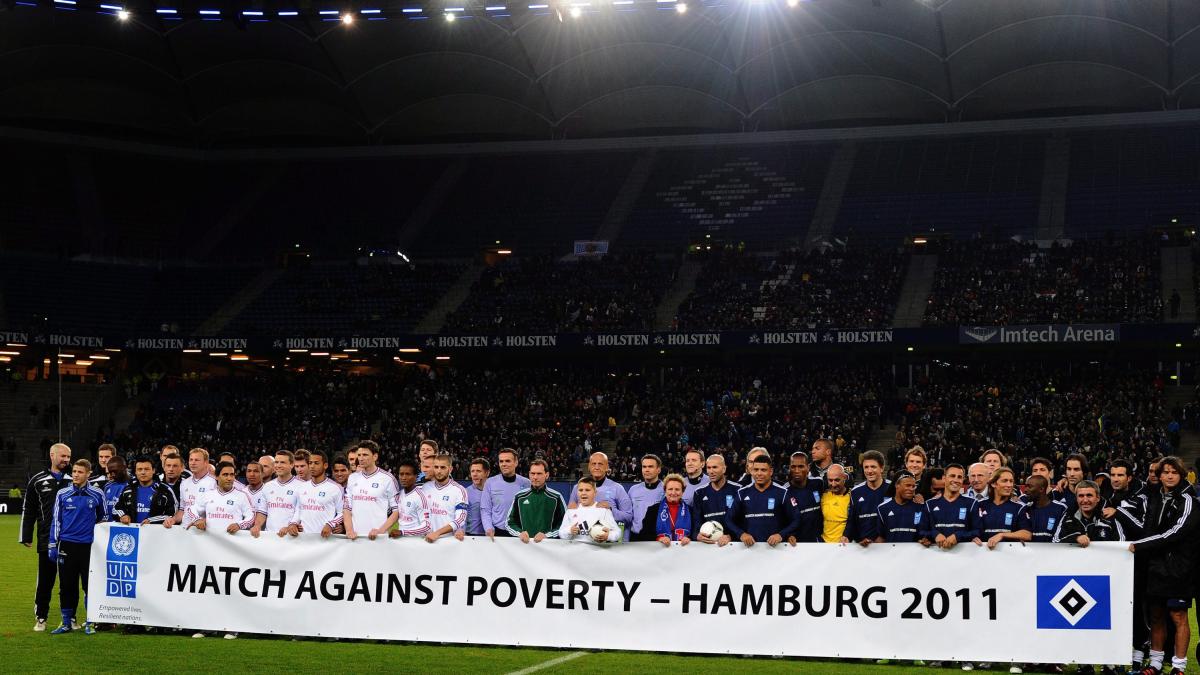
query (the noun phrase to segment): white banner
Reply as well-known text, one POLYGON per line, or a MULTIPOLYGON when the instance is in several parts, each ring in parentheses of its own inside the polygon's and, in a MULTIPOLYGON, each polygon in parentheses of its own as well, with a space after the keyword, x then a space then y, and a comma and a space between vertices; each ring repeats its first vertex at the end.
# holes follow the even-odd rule
POLYGON ((1123 544, 1096 543, 1086 549, 1053 544, 1002 544, 995 551, 965 543, 948 552, 912 544, 779 546, 662 546, 653 542, 603 546, 550 540, 536 545, 509 539, 382 540, 261 536, 105 524, 98 526, 92 551, 88 618, 93 621, 228 631, 350 638, 680 652, 875 658, 1110 664, 1127 661, 1131 642, 1133 557, 1123 544))

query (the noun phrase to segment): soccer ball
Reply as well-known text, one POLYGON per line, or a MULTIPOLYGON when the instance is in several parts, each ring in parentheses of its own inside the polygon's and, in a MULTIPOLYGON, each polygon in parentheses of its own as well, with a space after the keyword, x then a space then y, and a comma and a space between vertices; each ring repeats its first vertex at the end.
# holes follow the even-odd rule
POLYGON ((724 534, 724 526, 718 521, 707 521, 700 528, 699 533, 709 539, 714 540, 718 538, 724 534))
POLYGON ((598 538, 605 537, 605 526, 599 523, 597 523, 592 525, 589 531, 590 536, 594 541, 598 538))

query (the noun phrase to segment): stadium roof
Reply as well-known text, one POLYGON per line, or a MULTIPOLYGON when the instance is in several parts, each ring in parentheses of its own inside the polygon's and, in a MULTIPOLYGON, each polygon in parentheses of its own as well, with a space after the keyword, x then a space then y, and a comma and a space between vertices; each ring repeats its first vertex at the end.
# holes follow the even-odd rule
POLYGON ((350 145, 469 140, 574 138, 977 120, 1073 113, 1144 111, 1200 107, 1200 3, 1165 0, 791 0, 691 0, 687 13, 677 13, 674 0, 582 0, 575 20, 568 3, 450 3, 440 0, 354 5, 351 26, 338 21, 348 4, 255 4, 250 15, 245 4, 117 2, 106 10, 86 0, 0 0, 0 126, 74 131, 211 148, 274 145, 350 145), (455 22, 443 18, 450 6, 463 8, 455 22), (113 15, 123 5, 132 12, 127 22, 113 15))

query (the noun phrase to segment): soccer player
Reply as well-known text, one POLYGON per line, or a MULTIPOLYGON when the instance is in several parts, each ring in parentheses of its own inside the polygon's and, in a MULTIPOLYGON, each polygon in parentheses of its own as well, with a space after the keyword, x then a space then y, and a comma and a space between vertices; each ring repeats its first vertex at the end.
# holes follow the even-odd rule
MULTIPOLYGON (((708 478, 705 472, 705 456, 699 449, 690 448, 686 451, 684 460, 686 484, 683 498, 690 506, 694 505, 694 495, 697 490, 708 483, 708 478)), ((634 523, 638 522, 635 516, 634 523)))
POLYGON ((467 486, 468 506, 467 520, 465 528, 455 533, 456 537, 461 540, 464 530, 466 535, 477 536, 484 534, 481 512, 481 503, 485 482, 490 473, 490 464, 486 458, 479 457, 472 461, 469 467, 469 475, 471 484, 467 486))
POLYGON ((488 478, 485 482, 480 507, 482 523, 486 535, 490 538, 497 536, 509 536, 507 522, 514 498, 517 493, 530 487, 530 479, 517 475, 518 459, 515 450, 508 448, 502 448, 497 455, 499 474, 488 478))
POLYGON ((188 461, 192 476, 181 480, 180 491, 180 497, 176 514, 163 522, 164 527, 169 528, 176 524, 182 523, 187 510, 200 500, 217 489, 217 483, 209 469, 209 455, 206 449, 200 448, 193 448, 189 453, 188 461))
POLYGON ((429 479, 432 469, 432 460, 439 452, 439 445, 435 440, 429 439, 423 439, 419 445, 418 450, 418 456, 420 472, 417 476, 417 484, 422 485, 429 479))
POLYGON ((987 466, 992 475, 1000 468, 1008 466, 1008 460, 1003 453, 996 449, 992 448, 984 452, 980 457, 980 462, 987 466))
POLYGON ((1076 508, 1075 497, 1075 490, 1078 483, 1087 477, 1088 465, 1086 457, 1078 453, 1072 453, 1066 458, 1064 477, 1059 482, 1052 494, 1052 499, 1063 502, 1068 510, 1072 511, 1076 508))
POLYGON ((154 465, 149 457, 140 457, 135 460, 135 482, 131 483, 121 492, 111 513, 113 519, 123 524, 153 525, 161 523, 176 513, 178 506, 174 493, 167 485, 155 480, 154 465))
POLYGON ((565 518, 566 505, 561 494, 546 485, 548 477, 548 466, 544 460, 536 459, 530 463, 529 472, 530 487, 518 492, 515 496, 507 520, 507 528, 511 536, 519 536, 523 543, 543 541, 546 537, 557 537, 561 526, 565 518))
MULTIPOLYGON (((917 445, 907 451, 904 456, 905 471, 912 475, 919 485, 928 461, 926 453, 922 447, 917 445)), ((914 500, 921 496, 914 494, 914 500)), ((917 503, 923 503, 923 499, 919 499, 917 503)))
POLYGON ((234 488, 236 477, 236 468, 228 463, 220 463, 217 468, 217 489, 208 492, 188 509, 184 522, 186 528, 195 528, 202 531, 213 529, 235 535, 240 530, 249 530, 253 525, 255 513, 247 494, 234 488))
POLYGON ((942 496, 927 501, 925 505, 928 519, 927 527, 932 543, 943 549, 951 549, 960 542, 972 540, 975 535, 969 529, 969 516, 975 501, 962 494, 965 470, 960 464, 950 464, 944 469, 945 483, 942 496))
POLYGON ((293 468, 295 473, 295 477, 302 482, 306 482, 310 480, 309 469, 308 463, 310 454, 308 450, 302 448, 294 452, 293 468))
POLYGON ((398 527, 388 530, 388 537, 397 538, 404 536, 425 536, 431 532, 430 505, 426 492, 420 487, 416 487, 417 465, 413 462, 405 460, 399 464, 398 473, 402 476, 401 483, 407 481, 415 488, 398 496, 398 504, 396 512, 398 520, 398 527))
MULTIPOLYGON (((601 452, 594 452, 589 458, 589 472, 592 478, 596 492, 596 506, 613 510, 613 517, 619 527, 624 529, 630 526, 633 515, 633 505, 624 487, 614 480, 608 479, 609 461, 607 455, 601 452)), ((574 508, 578 502, 577 497, 578 483, 573 490, 568 508, 574 508)))
MULTIPOLYGON (((80 459, 73 464, 70 485, 60 490, 55 497, 53 517, 48 548, 48 557, 58 565, 60 578, 60 605, 62 625, 50 633, 61 634, 72 631, 79 599, 79 589, 82 584, 86 605, 91 547, 95 525, 106 520, 105 494, 87 483, 93 468, 87 459, 80 459)), ((85 635, 96 631, 89 621, 84 626, 85 635)))
POLYGON ((923 522, 925 511, 923 504, 919 504, 914 501, 917 483, 916 478, 906 472, 901 472, 895 482, 895 493, 893 498, 885 500, 877 507, 878 531, 875 543, 908 543, 919 542, 926 546, 929 545, 927 522, 923 522))
MULTIPOLYGON (((159 475, 159 481, 168 487, 174 492, 177 503, 181 497, 182 480, 185 480, 184 475, 183 462, 181 457, 176 451, 162 454, 161 459, 162 471, 159 475)), ((187 478, 190 478, 190 472, 188 472, 187 478)))
POLYGON ((659 478, 661 473, 662 463, 660 458, 653 454, 648 454, 641 458, 640 466, 643 480, 629 488, 628 494, 633 505, 633 515, 631 535, 638 535, 642 533, 645 526, 645 522, 649 509, 662 501, 664 496, 664 487, 659 478))
MULTIPOLYGON (((244 489, 257 513, 266 511, 265 496, 262 490, 265 484, 263 480, 262 465, 255 460, 246 465, 244 473, 247 481, 244 489)), ((261 529, 258 525, 256 517, 256 523, 251 529, 252 536, 258 537, 261 529)))
POLYGON ((825 438, 820 438, 814 441, 810 449, 811 459, 811 469, 813 478, 822 479, 827 473, 834 461, 833 457, 835 446, 832 440, 825 438))
MULTIPOLYGON (((171 484, 182 478, 186 479, 191 477, 191 472, 183 468, 183 455, 177 447, 173 445, 164 445, 160 451, 160 458, 159 465, 162 470, 158 477, 160 482, 171 484), (168 480, 166 460, 168 456, 174 454, 180 461, 177 474, 174 480, 168 480)), ((179 490, 175 487, 176 496, 179 497, 179 490)))
POLYGON ((748 548, 762 541, 773 547, 793 535, 797 524, 788 522, 789 513, 785 498, 785 489, 771 482, 773 471, 772 460, 767 453, 756 455, 750 466, 753 483, 740 489, 734 503, 729 523, 731 535, 741 541, 748 548))
POLYGON ((846 484, 846 474, 844 468, 839 464, 835 464, 828 467, 823 480, 828 487, 821 497, 821 510, 823 523, 821 541, 825 543, 848 543, 848 539, 844 535, 849 520, 850 500, 850 494, 846 484))
POLYGON ((295 537, 299 532, 319 533, 321 537, 327 538, 338 530, 343 521, 344 492, 340 485, 326 477, 326 456, 324 452, 318 450, 308 453, 307 464, 310 481, 302 482, 298 487, 298 510, 299 520, 289 532, 295 537))
POLYGON ((738 493, 742 486, 726 480, 726 463, 723 455, 716 453, 706 458, 706 472, 710 482, 695 493, 693 507, 693 523, 695 530, 693 538, 704 543, 716 543, 719 547, 728 544, 732 539, 728 520, 738 493), (725 533, 714 540, 700 533, 700 528, 708 521, 715 521, 721 524, 725 533))
POLYGON ((850 503, 849 516, 844 537, 848 541, 856 542, 865 547, 876 540, 879 534, 878 507, 885 499, 891 483, 884 478, 885 462, 883 455, 877 451, 868 451, 862 454, 861 465, 865 480, 850 490, 850 503))
POLYGON ((681 546, 691 542, 690 533, 697 527, 693 521, 694 512, 684 499, 685 489, 685 479, 678 474, 669 474, 664 481, 664 499, 656 506, 655 533, 656 540, 668 547, 673 542, 679 542, 681 546))
POLYGON ((279 538, 291 533, 293 525, 300 522, 299 501, 299 493, 303 482, 293 476, 292 472, 294 457, 293 452, 281 450, 276 453, 274 464, 277 477, 266 483, 262 490, 262 502, 254 525, 261 531, 276 533, 279 538))
POLYGON ((89 478, 88 483, 103 492, 105 486, 110 480, 107 466, 109 461, 116 456, 116 449, 114 445, 110 443, 103 443, 97 449, 97 461, 95 469, 89 478))
POLYGON ((977 501, 972 510, 969 527, 975 534, 974 543, 981 546, 985 544, 993 551, 1001 541, 1030 541, 1032 537, 1032 520, 1028 507, 1013 499, 1015 480, 1013 471, 1005 466, 996 471, 989 483, 990 499, 977 501))
POLYGON ((1150 613, 1151 642, 1150 663, 1141 671, 1142 675, 1158 675, 1163 664, 1167 642, 1173 642, 1172 674, 1186 670, 1187 653, 1190 637, 1188 610, 1191 604, 1194 567, 1196 559, 1194 543, 1194 529, 1200 516, 1192 489, 1184 479, 1185 470, 1178 457, 1168 456, 1157 462, 1157 491, 1149 491, 1144 528, 1139 539, 1130 543, 1129 550, 1146 560, 1146 584, 1145 601, 1150 613))
POLYGON ((568 510, 559 528, 559 537, 566 540, 577 540, 595 543, 614 543, 621 540, 622 532, 614 518, 611 510, 597 505, 595 479, 589 476, 579 478, 572 495, 579 500, 576 508, 568 510), (602 526, 602 532, 593 535, 590 530, 596 523, 602 526))
POLYGON ((333 459, 331 470, 332 479, 340 485, 345 490, 349 476, 352 471, 347 458, 339 455, 333 459))
POLYGON ((262 468, 262 473, 264 477, 272 477, 276 475, 274 464, 274 455, 262 455, 258 461, 262 468))
POLYGON ((753 478, 750 471, 752 464, 757 457, 761 455, 770 455, 764 447, 753 447, 747 454, 745 467, 745 471, 737 482, 740 486, 745 487, 753 484, 753 478))
POLYGON ((1054 534, 1068 510, 1065 503, 1052 499, 1049 490, 1049 484, 1044 476, 1032 475, 1026 480, 1026 491, 1025 495, 1028 499, 1027 508, 1030 518, 1032 542, 1048 543, 1053 541, 1054 534))
MULTIPOLYGON (((119 496, 130 483, 130 479, 125 460, 119 456, 114 456, 109 459, 106 465, 108 479, 100 489, 105 494, 106 502, 106 510, 111 521, 116 519, 112 514, 119 496)), ((89 480, 89 484, 96 485, 89 480)))
POLYGON ((430 530, 425 536, 426 541, 433 543, 443 536, 456 533, 465 527, 468 508, 468 496, 465 488, 450 478, 453 460, 448 453, 441 452, 432 458, 430 479, 420 489, 425 492, 429 510, 430 530))
POLYGON ((967 472, 969 487, 965 494, 969 498, 973 500, 986 500, 989 498, 988 487, 988 483, 993 472, 989 470, 987 466, 981 462, 977 462, 970 465, 967 472))
POLYGON ((789 544, 794 545, 798 542, 807 543, 819 542, 823 524, 821 509, 821 494, 823 487, 821 480, 810 476, 809 471, 808 457, 802 450, 792 453, 789 459, 789 481, 786 487, 786 502, 792 512, 790 518, 796 525, 795 533, 788 538, 789 544))
MULTIPOLYGON (((1117 458, 1110 466, 1110 481, 1112 489, 1108 505, 1102 505, 1101 513, 1104 518, 1120 524, 1126 539, 1131 540, 1139 538, 1143 529, 1148 497, 1141 482, 1133 476, 1133 464, 1126 460, 1117 458)), ((1140 673, 1145 655, 1145 646, 1150 640, 1150 627, 1146 620, 1147 613, 1145 609, 1146 569, 1147 559, 1135 555, 1134 566, 1133 611, 1133 631, 1132 672, 1140 673)))
POLYGON ((370 439, 359 442, 356 452, 360 469, 349 477, 344 512, 344 522, 347 538, 354 540, 362 533, 372 539, 387 532, 397 520, 396 508, 400 486, 391 474, 377 466, 380 445, 370 439))
POLYGON ((24 492, 23 507, 19 531, 19 542, 27 548, 33 548, 36 542, 36 552, 38 559, 38 568, 35 595, 35 624, 33 630, 37 632, 45 631, 50 602, 57 573, 57 565, 48 556, 49 539, 53 521, 55 499, 59 491, 71 484, 71 478, 67 471, 71 464, 71 449, 64 444, 53 444, 49 451, 49 468, 31 476, 24 492))
POLYGON ((1100 507, 1100 488, 1094 481, 1082 480, 1076 485, 1077 510, 1066 515, 1061 521, 1053 538, 1054 543, 1071 543, 1085 548, 1093 541, 1126 541, 1125 533, 1119 521, 1103 519, 1100 507))

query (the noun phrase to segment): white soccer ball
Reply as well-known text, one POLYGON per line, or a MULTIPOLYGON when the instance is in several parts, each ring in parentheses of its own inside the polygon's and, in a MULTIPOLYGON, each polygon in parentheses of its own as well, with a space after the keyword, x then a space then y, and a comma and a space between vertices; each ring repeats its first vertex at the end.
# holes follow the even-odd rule
POLYGON ((707 521, 700 528, 699 533, 709 539, 714 540, 718 538, 724 534, 724 526, 718 521, 707 521))
POLYGON ((605 526, 599 523, 597 523, 592 525, 589 531, 590 537, 594 540, 606 537, 605 530, 605 526))

